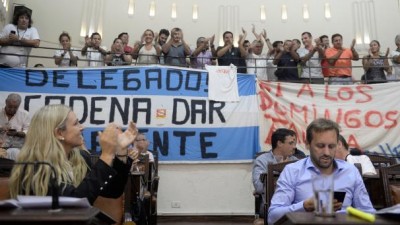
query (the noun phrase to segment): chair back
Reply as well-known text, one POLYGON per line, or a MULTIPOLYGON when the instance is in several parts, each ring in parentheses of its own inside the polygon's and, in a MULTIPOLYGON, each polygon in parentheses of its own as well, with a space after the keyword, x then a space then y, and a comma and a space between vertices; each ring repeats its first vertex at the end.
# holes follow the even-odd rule
POLYGON ((158 168, 159 156, 159 152, 156 150, 147 150, 152 153, 154 158, 154 164, 153 166, 155 171, 154 172, 157 177, 158 173, 158 168))
MULTIPOLYGON (((99 209, 103 212, 105 213, 115 220, 117 225, 122 224, 123 217, 124 211, 123 201, 124 199, 124 194, 119 197, 114 199, 115 198, 105 198, 107 197, 98 196, 94 203, 93 202, 93 206, 99 209)), ((99 159, 100 155, 98 154, 91 154, 90 157, 91 163, 93 167, 96 164, 99 159)))
POLYGON ((370 154, 366 155, 368 156, 376 169, 381 169, 379 168, 387 167, 393 165, 397 163, 395 158, 393 158, 385 156, 379 155, 370 154))
POLYGON ((0 200, 4 200, 9 199, 11 198, 10 194, 9 185, 9 177, 0 177, 0 200))
POLYGON ((12 168, 14 164, 14 160, 12 160, 4 158, 0 158, 0 200, 10 199, 11 198, 9 186, 9 177, 11 173, 12 168))
POLYGON ((358 170, 361 176, 362 176, 362 168, 361 163, 354 163, 354 165, 358 170))
POLYGON ((380 172, 380 179, 382 183, 384 194, 384 207, 389 207, 400 203, 400 164, 396 164, 388 167, 383 167, 379 170, 380 172))
POLYGON ((93 206, 99 209, 103 212, 110 216, 115 221, 116 221, 115 225, 119 225, 123 223, 124 209, 123 202, 124 198, 124 194, 117 198, 108 198, 100 196, 99 195, 93 204, 93 206))
POLYGON ((268 164, 267 172, 266 189, 266 195, 265 214, 265 218, 268 218, 267 214, 269 206, 270 206, 272 197, 275 191, 276 183, 278 179, 281 172, 282 172, 286 165, 296 162, 298 160, 294 160, 292 161, 288 161, 275 164, 268 164))
POLYGON ((4 158, 0 158, 0 177, 9 177, 11 175, 11 171, 12 169, 14 164, 14 160, 4 158))

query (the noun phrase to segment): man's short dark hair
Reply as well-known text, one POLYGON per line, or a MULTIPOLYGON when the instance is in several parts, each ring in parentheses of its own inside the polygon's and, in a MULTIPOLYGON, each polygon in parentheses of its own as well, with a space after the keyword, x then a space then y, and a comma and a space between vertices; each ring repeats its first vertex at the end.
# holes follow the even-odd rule
POLYGON ((167 29, 162 29, 159 31, 159 35, 164 34, 168 37, 169 37, 170 33, 167 29))
POLYGON ((123 35, 128 35, 128 33, 127 32, 123 32, 119 34, 118 37, 120 40, 123 35))
POLYGON ((278 128, 278 129, 274 131, 272 135, 271 140, 272 149, 275 149, 277 146, 278 141, 282 141, 280 142, 284 143, 287 136, 296 136, 296 133, 292 130, 284 128, 278 128))
POLYGON ((28 9, 24 7, 16 11, 16 13, 14 13, 13 21, 11 22, 15 25, 18 25, 18 21, 20 16, 26 15, 28 17, 29 21, 28 28, 31 28, 31 26, 33 22, 31 16, 31 11, 28 9))
POLYGON ((339 125, 335 122, 331 120, 323 118, 319 118, 311 122, 308 126, 306 132, 306 137, 308 144, 311 144, 313 137, 313 133, 319 133, 331 130, 333 130, 336 132, 338 140, 339 140, 339 125))
POLYGON ((91 35, 91 39, 94 39, 92 38, 96 35, 100 36, 101 39, 101 35, 97 32, 93 32, 91 35))
POLYGON ((333 43, 333 39, 336 37, 341 37, 339 38, 343 39, 342 35, 338 33, 334 34, 333 34, 331 38, 331 42, 333 43))
POLYGON ((312 37, 311 33, 306 31, 307 32, 303 32, 301 35, 302 37, 305 33, 306 34, 310 37, 312 37))
POLYGON ((225 31, 223 34, 223 38, 224 38, 226 34, 231 34, 233 38, 233 33, 230 31, 225 31))
POLYGON ((283 41, 274 41, 272 45, 274 48, 278 47, 279 44, 283 44, 283 41))
POLYGON ((328 39, 330 38, 326 35, 323 35, 319 37, 320 41, 322 42, 324 38, 328 38, 328 39))
POLYGON ((339 140, 347 151, 349 150, 349 146, 347 142, 343 136, 341 135, 339 135, 339 140))
POLYGON ((293 39, 292 42, 294 41, 295 42, 299 45, 301 45, 301 41, 298 39, 293 39))

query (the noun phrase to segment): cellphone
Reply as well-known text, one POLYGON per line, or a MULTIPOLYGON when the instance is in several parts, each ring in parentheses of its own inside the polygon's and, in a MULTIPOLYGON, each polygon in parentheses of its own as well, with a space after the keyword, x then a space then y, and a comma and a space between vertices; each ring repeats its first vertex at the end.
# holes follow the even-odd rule
POLYGON ((16 34, 16 31, 12 31, 14 30, 10 31, 10 34, 16 34))
POLYGON ((335 199, 340 202, 343 202, 346 194, 346 192, 336 191, 334 193, 334 199, 335 199))

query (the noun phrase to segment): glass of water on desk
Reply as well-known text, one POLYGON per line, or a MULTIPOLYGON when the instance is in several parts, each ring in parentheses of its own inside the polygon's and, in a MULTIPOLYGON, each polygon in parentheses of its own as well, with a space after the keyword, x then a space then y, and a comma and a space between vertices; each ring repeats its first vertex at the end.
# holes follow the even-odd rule
POLYGON ((315 214, 318 216, 326 217, 335 216, 333 205, 334 182, 334 180, 333 175, 323 175, 319 174, 312 177, 312 183, 314 196, 315 214))

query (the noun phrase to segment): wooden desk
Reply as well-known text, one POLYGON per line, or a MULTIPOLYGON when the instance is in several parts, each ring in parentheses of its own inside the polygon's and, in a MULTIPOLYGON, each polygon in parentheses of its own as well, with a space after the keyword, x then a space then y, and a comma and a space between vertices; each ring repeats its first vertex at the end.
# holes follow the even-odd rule
POLYGON ((384 208, 384 200, 385 202, 383 191, 383 186, 381 180, 380 181, 379 170, 377 175, 364 175, 362 176, 364 181, 365 186, 369 195, 371 202, 374 208, 378 210, 384 208))
POLYGON ((292 212, 287 214, 277 221, 275 224, 280 225, 336 225, 334 224, 346 225, 377 224, 382 225, 395 224, 399 224, 399 222, 395 220, 391 220, 381 217, 377 216, 375 222, 371 223, 361 219, 345 214, 338 214, 334 217, 321 217, 315 216, 314 212, 292 212))
POLYGON ((51 212, 47 209, 0 209, 0 224, 27 224, 32 225, 39 224, 37 225, 55 224, 59 225, 86 224, 111 224, 116 222, 104 214, 97 208, 92 207, 90 208, 75 208, 63 209, 57 212, 51 212))

